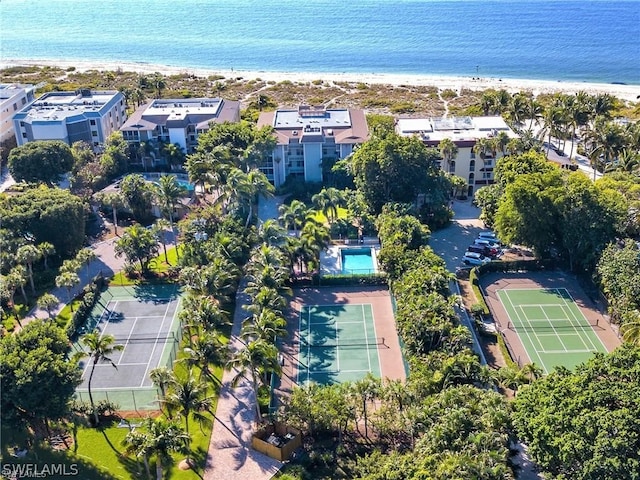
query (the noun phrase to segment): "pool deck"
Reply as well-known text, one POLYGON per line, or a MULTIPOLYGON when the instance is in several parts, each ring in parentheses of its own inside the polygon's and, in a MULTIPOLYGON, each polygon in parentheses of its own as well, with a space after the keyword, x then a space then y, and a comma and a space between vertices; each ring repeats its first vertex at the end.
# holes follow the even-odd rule
MULTIPOLYGON (((320 254, 320 275, 338 275, 343 274, 342 265, 341 250, 351 248, 372 248, 376 250, 376 253, 379 249, 379 246, 377 238, 365 238, 363 243, 359 243, 355 241, 351 244, 332 245, 320 254)), ((377 272, 377 259, 374 255, 374 267, 377 272)))

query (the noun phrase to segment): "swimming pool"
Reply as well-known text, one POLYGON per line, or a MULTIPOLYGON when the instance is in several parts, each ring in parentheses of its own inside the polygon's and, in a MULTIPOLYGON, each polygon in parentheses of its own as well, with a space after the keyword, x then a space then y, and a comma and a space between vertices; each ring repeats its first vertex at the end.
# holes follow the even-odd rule
MULTIPOLYGON (((190 183, 187 176, 183 174, 170 174, 176 178, 176 183, 185 190, 189 193, 193 192, 195 188, 194 184, 190 183)), ((146 173, 143 176, 146 180, 158 185, 159 178, 165 174, 151 173, 146 173)))
POLYGON ((371 274, 376 273, 375 261, 371 248, 341 248, 342 273, 347 274, 371 274))

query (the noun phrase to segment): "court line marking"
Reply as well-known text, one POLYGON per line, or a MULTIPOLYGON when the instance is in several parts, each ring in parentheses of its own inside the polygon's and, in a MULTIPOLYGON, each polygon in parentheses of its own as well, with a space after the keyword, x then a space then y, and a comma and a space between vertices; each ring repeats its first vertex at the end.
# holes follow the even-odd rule
MULTIPOLYGON (((151 365, 152 359, 156 349, 159 340, 161 339, 158 335, 155 340, 153 348, 150 355, 147 363, 147 367, 145 370, 140 387, 142 387, 146 380, 147 374, 151 365)), ((171 306, 171 302, 169 302, 166 307, 165 314, 158 333, 162 332, 169 308, 171 306)), ((178 307, 181 300, 178 299, 176 307, 176 312, 178 307)), ((164 342, 165 345, 168 342, 164 342)), ((175 317, 175 312, 174 315, 175 317)))
POLYGON ((593 350, 587 349, 579 349, 575 350, 545 350, 542 352, 547 353, 558 353, 562 354, 567 353, 593 353, 593 350))
MULTIPOLYGON (((604 350, 604 352, 608 352, 606 346, 602 340, 597 333, 589 323, 583 312, 580 309, 577 303, 570 292, 565 288, 564 290, 569 297, 573 303, 568 306, 574 305, 578 310, 581 316, 590 327, 591 327, 594 334, 598 339, 604 350)), ((599 351, 593 341, 592 343, 597 352, 599 351)), ((572 312, 574 316, 576 312, 572 312)), ((564 303, 567 303, 566 298, 564 303)), ((574 309, 570 309, 570 311, 574 309)))
MULTIPOLYGON (((585 331, 583 325, 580 325, 580 319, 572 319, 568 313, 571 313, 567 305, 561 307, 567 316, 567 320, 576 333, 576 334, 585 348, 589 348, 582 333, 585 331), (574 320, 578 321, 578 325, 574 324, 574 320), (583 330, 579 330, 580 327, 583 330), (569 310, 569 312, 566 311, 569 310)), ((591 340, 589 339, 587 334, 587 339, 591 345, 592 348, 595 348, 595 346, 591 340)))
MULTIPOLYGON (((552 322, 547 319, 549 322, 553 330, 564 349, 566 351, 568 350, 566 346, 558 334, 558 333, 555 327, 552 322)), ((544 308, 541 308, 542 312, 546 315, 544 308)))
POLYGON ((368 336, 366 318, 364 307, 364 303, 361 308, 362 317, 361 322, 362 326, 363 324, 366 345, 367 349, 366 354, 367 352, 368 368, 370 373, 371 369, 371 361, 370 356, 368 336))
POLYGON ((120 363, 125 352, 130 339, 138 319, 137 317, 134 317, 134 321, 132 326, 130 329, 129 334, 123 346, 122 353, 121 351, 120 357, 116 365, 120 365, 120 363))
MULTIPOLYGON (((100 324, 102 317, 106 311, 110 311, 106 318, 106 322, 104 328, 100 328, 100 333, 99 338, 101 339, 105 332, 105 330, 109 323, 113 310, 108 310, 108 306, 110 302, 104 308, 103 314, 101 316, 94 329, 97 329, 100 324)), ((88 356, 89 360, 86 364, 81 377, 84 381, 85 374, 88 368, 91 363, 91 356, 88 356)), ((114 307, 118 305, 118 301, 114 302, 114 307)))
POLYGON ((335 344, 336 350, 336 354, 337 372, 340 372, 340 362, 339 357, 340 359, 339 339, 338 326, 338 321, 336 321, 335 324, 335 333, 336 339, 335 337, 336 346, 335 344))
MULTIPOLYGON (((141 363, 123 363, 117 365, 119 366, 134 366, 147 365, 147 362, 143 362, 141 363)), ((110 363, 104 363, 100 364, 95 365, 98 367, 112 367, 110 363)))
MULTIPOLYGON (((545 372, 550 373, 535 346, 533 341, 531 337, 525 329, 524 333, 528 338, 534 351, 533 353, 537 356, 545 372)), ((502 302, 502 294, 503 292, 512 308, 515 314, 518 318, 518 321, 522 323, 518 312, 510 298, 506 290, 498 290, 498 296, 502 302)), ((523 342, 523 344, 525 351, 530 358, 530 360, 533 360, 526 347, 523 342)), ((512 323, 514 326, 515 331, 519 337, 521 332, 518 332, 517 327, 512 323)))

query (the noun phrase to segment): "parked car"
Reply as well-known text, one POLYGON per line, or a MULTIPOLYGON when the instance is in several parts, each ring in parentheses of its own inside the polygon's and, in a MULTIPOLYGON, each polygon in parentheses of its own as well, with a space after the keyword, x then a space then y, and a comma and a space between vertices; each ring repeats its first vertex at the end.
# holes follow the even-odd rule
POLYGON ((478 253, 491 258, 495 258, 499 256, 502 252, 500 250, 486 246, 479 245, 471 245, 467 248, 467 252, 471 252, 478 253))
POLYGON ((491 239, 496 240, 497 242, 497 238, 496 234, 492 231, 483 231, 478 234, 478 238, 491 239))
POLYGON ((485 239, 479 239, 481 238, 473 240, 475 245, 485 246, 493 249, 500 250, 500 244, 491 240, 485 239))
POLYGON ((491 262, 491 259, 479 253, 473 252, 465 252, 464 257, 463 255, 462 262, 466 265, 482 265, 491 262))

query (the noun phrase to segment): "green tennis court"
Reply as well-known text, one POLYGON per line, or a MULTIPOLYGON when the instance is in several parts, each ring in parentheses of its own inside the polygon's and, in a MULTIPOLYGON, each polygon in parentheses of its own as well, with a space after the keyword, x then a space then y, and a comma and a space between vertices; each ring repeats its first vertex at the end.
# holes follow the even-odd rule
POLYGON ((338 304, 334 305, 306 305, 301 308, 299 320, 299 342, 297 384, 313 382, 320 384, 330 384, 363 379, 370 371, 375 377, 380 377, 381 368, 378 348, 386 348, 384 339, 376 336, 372 306, 371 304, 338 304))
POLYGON ((571 368, 587 360, 596 352, 607 352, 606 348, 594 330, 598 325, 591 325, 576 304, 570 293, 565 288, 557 289, 514 289, 498 290, 498 296, 509 317, 508 327, 517 333, 530 359, 548 373, 556 366, 571 368))

